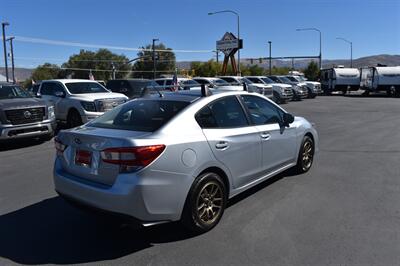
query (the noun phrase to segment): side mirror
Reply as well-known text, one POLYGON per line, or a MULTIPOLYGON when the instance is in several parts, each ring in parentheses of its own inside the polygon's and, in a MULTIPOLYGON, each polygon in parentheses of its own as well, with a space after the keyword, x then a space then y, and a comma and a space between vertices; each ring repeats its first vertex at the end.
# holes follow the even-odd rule
POLYGON ((292 114, 288 113, 284 113, 283 118, 283 122, 284 126, 289 127, 290 124, 294 122, 294 116, 292 114))
POLYGON ((209 83, 208 86, 210 88, 214 88, 214 85, 211 83, 209 83))
POLYGON ((64 98, 65 97, 65 93, 61 91, 56 91, 54 95, 57 97, 64 98))

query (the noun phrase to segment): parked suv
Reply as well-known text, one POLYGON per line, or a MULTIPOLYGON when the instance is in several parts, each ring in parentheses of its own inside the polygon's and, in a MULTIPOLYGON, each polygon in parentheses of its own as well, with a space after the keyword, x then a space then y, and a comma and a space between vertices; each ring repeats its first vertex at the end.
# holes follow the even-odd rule
POLYGON ((232 85, 240 85, 247 84, 249 92, 256 92, 261 94, 271 99, 273 98, 273 87, 270 85, 259 83, 252 82, 252 81, 244 77, 238 76, 222 76, 218 77, 220 78, 232 85))
POLYGON ((305 84, 299 85, 297 85, 297 82, 294 82, 289 79, 285 76, 268 76, 268 78, 269 78, 275 82, 281 83, 288 84, 292 86, 292 90, 293 94, 292 100, 300 100, 303 98, 304 98, 308 97, 307 86, 306 88, 305 84))
POLYGON ((177 89, 173 84, 173 79, 172 77, 170 78, 161 78, 155 79, 155 83, 156 82, 158 86, 161 86, 161 90, 167 90, 171 91, 180 90, 200 90, 200 84, 197 82, 191 79, 187 78, 177 78, 178 84, 177 89))
POLYGON ((61 79, 59 80, 48 80, 42 81, 41 85, 38 91, 38 96, 53 103, 55 110, 55 114, 57 121, 67 123, 68 127, 75 127, 87 122, 101 115, 106 111, 110 110, 118 105, 127 101, 129 99, 125 95, 111 92, 97 82, 89 80, 69 79, 61 79))
POLYGON ((146 79, 119 79, 117 80, 109 80, 107 83, 107 89, 111 90, 113 92, 117 93, 121 93, 125 95, 129 98, 131 99, 135 98, 140 97, 141 94, 144 88, 153 86, 157 86, 159 85, 152 80, 146 79))
POLYGON ((264 84, 272 86, 273 92, 273 96, 272 98, 274 102, 279 103, 284 103, 293 98, 292 86, 287 84, 277 83, 267 77, 263 76, 246 76, 247 79, 256 84, 264 84))
POLYGON ((0 83, 0 140, 27 137, 40 137, 44 139, 51 139, 54 133, 55 125, 55 121, 54 106, 48 104, 43 100, 35 98, 26 91, 16 85, 8 83, 0 83))

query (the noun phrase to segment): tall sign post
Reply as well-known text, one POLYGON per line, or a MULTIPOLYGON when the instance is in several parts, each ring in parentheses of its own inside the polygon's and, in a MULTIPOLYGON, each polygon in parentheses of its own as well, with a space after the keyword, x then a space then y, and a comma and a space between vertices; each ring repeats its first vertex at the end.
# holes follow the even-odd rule
POLYGON ((230 32, 226 32, 223 36, 221 40, 217 41, 216 44, 217 51, 221 51, 224 55, 224 57, 221 74, 224 75, 226 74, 228 64, 230 59, 233 71, 236 75, 240 75, 240 72, 236 64, 235 57, 236 52, 238 52, 243 46, 243 42, 237 38, 234 34, 230 32))

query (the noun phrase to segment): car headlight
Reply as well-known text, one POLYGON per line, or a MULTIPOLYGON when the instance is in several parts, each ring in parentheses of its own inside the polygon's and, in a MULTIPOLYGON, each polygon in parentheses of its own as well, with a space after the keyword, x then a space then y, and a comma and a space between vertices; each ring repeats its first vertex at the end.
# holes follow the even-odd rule
POLYGON ((81 101, 81 104, 83 108, 87 111, 94 112, 96 112, 96 108, 94 102, 89 102, 81 101))
POLYGON ((55 114, 54 107, 53 105, 49 106, 48 107, 48 117, 49 119, 53 119, 55 118, 55 114))

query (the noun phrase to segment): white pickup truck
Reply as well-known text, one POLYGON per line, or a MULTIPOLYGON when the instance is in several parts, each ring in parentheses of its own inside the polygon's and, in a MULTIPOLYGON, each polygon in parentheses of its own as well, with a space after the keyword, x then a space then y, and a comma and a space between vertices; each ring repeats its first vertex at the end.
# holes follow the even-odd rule
POLYGON ((120 104, 124 103, 129 99, 125 95, 111 92, 97 82, 91 80, 69 79, 58 79, 56 80, 48 80, 42 81, 37 93, 37 96, 54 104, 56 120, 59 122, 66 122, 68 127, 75 127, 87 122, 101 115, 105 112, 115 107, 120 104))

